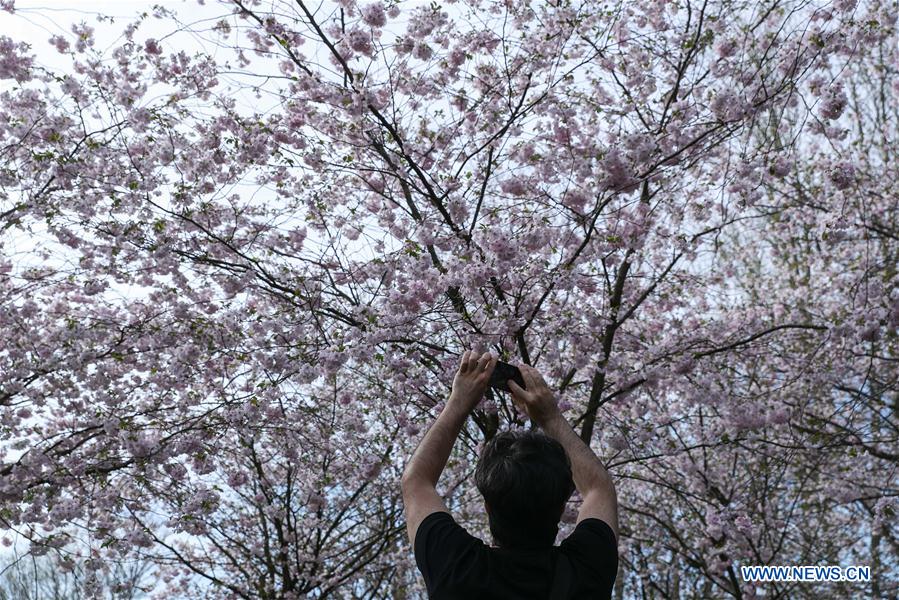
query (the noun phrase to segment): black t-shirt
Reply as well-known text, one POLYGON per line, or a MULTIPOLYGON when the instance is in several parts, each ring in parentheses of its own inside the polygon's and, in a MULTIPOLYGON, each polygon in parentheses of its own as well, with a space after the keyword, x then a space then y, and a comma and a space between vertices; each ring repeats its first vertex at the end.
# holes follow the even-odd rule
POLYGON ((568 589, 567 594, 550 600, 597 600, 610 598, 617 572, 618 556, 614 534, 608 524, 599 519, 591 518, 582 520, 570 535, 558 546, 529 550, 491 548, 478 538, 471 535, 446 512, 433 512, 422 521, 416 533, 414 552, 417 565, 423 576, 431 600, 548 600, 558 560, 567 561, 567 565, 561 565, 558 576, 564 579, 562 589, 568 589))

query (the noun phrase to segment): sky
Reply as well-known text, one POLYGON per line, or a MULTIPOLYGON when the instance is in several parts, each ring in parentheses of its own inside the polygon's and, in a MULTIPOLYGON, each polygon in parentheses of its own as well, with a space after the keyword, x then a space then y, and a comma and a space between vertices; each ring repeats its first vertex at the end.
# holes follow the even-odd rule
MULTIPOLYGON (((214 3, 201 6, 194 0, 119 0, 115 1, 79 0, 16 0, 14 14, 0 10, 0 32, 17 41, 24 41, 32 45, 32 50, 40 64, 58 69, 66 67, 70 60, 54 50, 47 40, 54 34, 72 38, 71 26, 82 21, 95 28, 98 49, 103 49, 115 43, 124 24, 144 12, 152 12, 153 5, 160 5, 176 11, 183 20, 192 21, 208 16, 222 13, 222 8, 214 3), (114 26, 98 23, 97 17, 101 15, 108 15, 115 19, 114 26)), ((141 33, 149 37, 153 35, 162 36, 171 31, 171 23, 162 20, 150 19, 141 27, 141 33)))

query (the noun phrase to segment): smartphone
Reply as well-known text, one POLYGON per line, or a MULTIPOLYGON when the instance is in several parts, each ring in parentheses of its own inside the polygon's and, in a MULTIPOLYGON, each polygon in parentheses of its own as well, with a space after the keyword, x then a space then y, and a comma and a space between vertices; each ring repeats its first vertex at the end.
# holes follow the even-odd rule
POLYGON ((490 387, 509 392, 510 390, 507 384, 507 380, 512 379, 521 389, 526 389, 524 381, 520 370, 513 365, 501 361, 497 361, 489 382, 490 387))

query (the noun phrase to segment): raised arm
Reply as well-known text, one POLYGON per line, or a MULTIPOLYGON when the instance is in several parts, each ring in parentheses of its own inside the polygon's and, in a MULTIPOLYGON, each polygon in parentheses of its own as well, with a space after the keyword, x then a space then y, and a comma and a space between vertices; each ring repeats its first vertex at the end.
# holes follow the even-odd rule
POLYGON ((483 396, 498 358, 488 353, 480 354, 467 350, 461 358, 460 365, 453 382, 450 397, 442 412, 426 433, 404 470, 401 485, 406 515, 408 536, 413 547, 418 525, 432 512, 449 512, 443 500, 436 492, 436 485, 446 465, 453 446, 468 416, 483 396))
POLYGON ((617 540, 619 534, 617 494, 611 477, 600 460, 588 445, 579 438, 559 410, 555 397, 538 371, 527 365, 518 365, 528 389, 524 390, 510 380, 508 384, 512 392, 513 400, 546 434, 555 439, 563 446, 570 460, 574 482, 583 499, 578 516, 578 522, 588 518, 597 518, 607 523, 615 534, 617 540))

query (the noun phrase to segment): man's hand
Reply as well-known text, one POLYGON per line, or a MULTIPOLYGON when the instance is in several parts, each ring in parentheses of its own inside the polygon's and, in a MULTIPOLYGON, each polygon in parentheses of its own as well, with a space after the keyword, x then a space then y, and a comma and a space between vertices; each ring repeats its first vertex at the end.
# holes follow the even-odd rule
POLYGON ((527 389, 522 389, 512 380, 507 381, 512 394, 513 402, 539 426, 542 426, 554 417, 562 416, 554 395, 537 369, 520 363, 518 367, 521 372, 527 389))
POLYGON ((489 353, 480 354, 470 350, 464 353, 452 385, 452 391, 447 406, 453 405, 459 407, 467 414, 471 412, 481 399, 488 385, 489 381, 498 359, 489 353))

